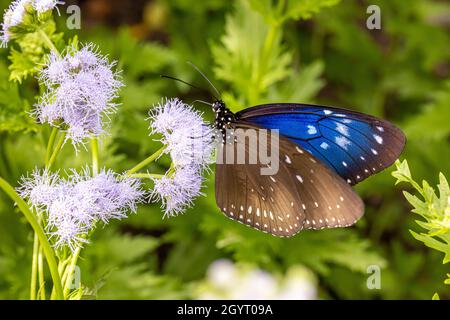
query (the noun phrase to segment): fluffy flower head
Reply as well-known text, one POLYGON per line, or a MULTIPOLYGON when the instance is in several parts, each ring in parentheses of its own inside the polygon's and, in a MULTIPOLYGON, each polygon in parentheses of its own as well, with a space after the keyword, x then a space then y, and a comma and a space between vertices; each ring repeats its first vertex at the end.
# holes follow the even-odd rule
POLYGON ((47 92, 41 97, 40 101, 36 106, 35 114, 41 123, 47 122, 53 125, 60 122, 62 127, 66 128, 68 136, 74 145, 82 142, 90 136, 98 136, 104 133, 104 127, 109 115, 114 112, 117 106, 113 101, 117 97, 119 88, 123 85, 118 74, 112 70, 116 62, 109 63, 107 59, 98 53, 92 44, 88 44, 79 50, 74 47, 70 47, 62 58, 52 51, 46 64, 40 73, 39 80, 47 86, 47 92))
POLYGON ((51 238, 54 238, 55 247, 68 246, 73 250, 87 241, 85 236, 95 226, 96 222, 108 223, 112 219, 121 219, 127 216, 128 211, 136 212, 137 205, 145 197, 138 180, 120 176, 111 171, 102 170, 99 174, 92 177, 88 169, 80 173, 71 170, 69 179, 62 179, 56 174, 51 174, 46 171, 36 171, 29 177, 23 178, 20 186, 17 190, 23 198, 27 199, 31 206, 39 209, 41 214, 46 213, 47 222, 46 229, 51 238))
POLYGON ((166 175, 163 177, 158 179, 154 179, 154 187, 151 197, 161 201, 165 212, 165 216, 175 216, 181 213, 193 204, 194 199, 202 194, 201 192, 201 188, 203 180, 200 171, 192 165, 177 169, 172 175, 166 175))
POLYGON ((214 146, 212 129, 203 121, 202 114, 193 109, 191 106, 184 103, 178 99, 167 99, 151 110, 150 115, 150 129, 153 134, 160 134, 164 137, 160 141, 167 146, 166 150, 170 155, 175 166, 197 165, 203 168, 211 163, 214 146))
POLYGON ((0 36, 0 41, 2 42, 2 46, 5 47, 9 41, 11 37, 11 31, 10 29, 19 25, 23 22, 26 11, 26 6, 30 6, 40 14, 52 10, 58 6, 56 5, 64 4, 64 2, 56 0, 14 0, 10 5, 5 11, 2 24, 1 23, 2 28, 0 36))

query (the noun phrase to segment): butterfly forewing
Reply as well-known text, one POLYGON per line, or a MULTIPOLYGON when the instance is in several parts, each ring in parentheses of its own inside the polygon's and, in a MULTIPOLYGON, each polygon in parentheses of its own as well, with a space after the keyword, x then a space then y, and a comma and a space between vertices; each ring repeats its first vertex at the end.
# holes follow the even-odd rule
POLYGON ((245 110, 236 115, 238 119, 271 129, 279 129, 281 134, 306 150, 332 169, 348 182, 353 185, 382 170, 391 165, 398 157, 403 149, 406 140, 404 134, 397 128, 387 121, 368 115, 348 110, 329 107, 298 104, 270 104, 253 107, 245 110))
MULTIPOLYGON (((354 223, 363 213, 363 203, 353 190, 336 174, 321 163, 313 156, 286 138, 279 136, 279 169, 274 175, 262 175, 260 169, 268 166, 259 162, 255 164, 217 163, 216 168, 216 201, 221 210, 229 217, 250 226, 277 236, 292 236, 304 228, 317 228, 346 226, 354 223)), ((237 150, 243 143, 248 160, 254 149, 249 147, 247 142, 238 141, 232 142, 233 152, 237 154, 237 150)), ((235 128, 261 130, 259 127, 242 122, 235 124, 235 128)), ((221 159, 225 159, 228 148, 224 147, 221 159)), ((267 140, 269 150, 271 150, 270 133, 267 140)))

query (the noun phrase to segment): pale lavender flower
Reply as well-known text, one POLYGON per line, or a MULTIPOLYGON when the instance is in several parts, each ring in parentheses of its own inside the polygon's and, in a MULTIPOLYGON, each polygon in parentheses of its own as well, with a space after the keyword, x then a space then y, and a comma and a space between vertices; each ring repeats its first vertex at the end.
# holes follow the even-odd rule
POLYGON ((55 243, 55 247, 59 248, 67 246, 72 251, 82 246, 84 244, 89 242, 86 237, 88 230, 86 226, 83 226, 73 219, 69 217, 58 221, 57 227, 55 231, 49 232, 50 239, 54 237, 56 238, 55 243))
POLYGON ((10 29, 22 23, 24 16, 26 12, 25 6, 31 4, 34 0, 14 0, 10 5, 5 11, 3 18, 1 34, 0 35, 0 39, 2 43, 1 47, 5 47, 11 38, 11 34, 10 29))
POLYGON ((103 170, 97 175, 91 176, 89 169, 85 169, 81 173, 71 170, 69 179, 62 179, 56 174, 50 174, 46 171, 41 172, 36 171, 29 177, 23 178, 18 191, 22 197, 28 200, 31 205, 38 208, 43 213, 47 214, 46 218, 47 224, 45 228, 50 237, 55 239, 54 243, 56 247, 69 246, 72 250, 76 247, 80 246, 87 242, 87 233, 94 228, 97 222, 102 222, 106 224, 112 219, 121 219, 127 217, 128 211, 136 212, 137 204, 143 200, 144 192, 141 188, 139 180, 125 177, 108 170, 103 170))
POLYGON ((199 170, 191 165, 177 169, 171 176, 166 175, 162 178, 154 179, 154 187, 151 196, 152 199, 160 200, 165 211, 165 217, 175 216, 181 213, 191 206, 195 198, 202 195, 201 190, 203 179, 199 170))
POLYGON ((54 52, 51 53, 44 67, 40 72, 39 80, 47 86, 47 92, 41 97, 40 101, 36 106, 35 115, 40 122, 59 126, 66 129, 69 138, 75 146, 91 136, 99 136, 105 132, 104 128, 109 119, 109 115, 115 112, 117 105, 113 101, 118 95, 118 89, 123 85, 117 72, 111 71, 116 63, 110 63, 104 56, 100 55, 92 44, 88 44, 79 50, 74 47, 69 47, 65 55, 61 57, 54 52))
POLYGON ((159 179, 154 179, 154 189, 152 193, 152 199, 161 200, 163 208, 165 212, 165 216, 176 216, 184 211, 193 204, 194 199, 201 194, 200 190, 203 182, 202 173, 212 161, 214 147, 212 130, 203 120, 201 113, 194 110, 191 106, 184 103, 178 99, 166 99, 151 110, 149 114, 151 134, 162 134, 161 142, 166 146, 165 152, 169 154, 172 160, 172 165, 174 172, 159 179))
POLYGON ((73 176, 75 194, 83 204, 83 212, 87 212, 97 219, 107 223, 112 219, 121 219, 127 217, 127 211, 137 212, 137 203, 142 200, 144 193, 141 189, 139 180, 119 176, 110 170, 107 171, 103 170, 93 178, 86 169, 81 175, 74 173, 73 176))
POLYGON ((195 110, 190 106, 177 99, 167 99, 151 110, 149 114, 149 118, 151 122, 150 127, 152 134, 160 134, 164 137, 160 141, 166 145, 166 152, 169 153, 175 166, 198 165, 203 169, 212 162, 212 156, 214 148, 212 128, 203 121, 202 114, 195 110))
POLYGON ((63 1, 53 0, 14 0, 10 5, 5 11, 2 24, 1 23, 2 29, 0 35, 1 46, 5 48, 11 37, 11 31, 10 29, 19 25, 23 22, 24 16, 26 13, 26 6, 32 7, 36 12, 40 14, 54 9, 55 7, 57 10, 57 5, 65 4, 63 1))
POLYGON ((60 191, 62 186, 60 176, 56 173, 52 173, 46 170, 40 170, 36 169, 29 176, 25 176, 21 178, 20 186, 16 190, 22 198, 27 199, 29 204, 32 208, 40 210, 49 206, 60 191))
POLYGON ((63 1, 53 0, 34 0, 33 2, 33 6, 35 10, 39 13, 43 13, 55 9, 53 8, 57 8, 57 5, 61 5, 65 3, 63 1))

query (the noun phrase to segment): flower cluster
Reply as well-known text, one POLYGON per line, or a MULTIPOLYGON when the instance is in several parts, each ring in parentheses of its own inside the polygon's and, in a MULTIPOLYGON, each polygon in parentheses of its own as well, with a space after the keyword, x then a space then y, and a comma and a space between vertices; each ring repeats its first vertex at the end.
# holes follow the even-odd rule
POLYGON ((40 73, 39 79, 48 89, 36 106, 35 114, 41 123, 45 122, 55 125, 59 125, 67 130, 68 137, 75 146, 91 136, 98 136, 104 133, 104 125, 105 119, 116 110, 117 104, 111 102, 117 97, 119 88, 123 85, 118 74, 112 71, 115 62, 109 63, 106 57, 100 55, 92 44, 88 44, 79 50, 72 46, 67 49, 65 56, 61 57, 55 52, 51 53, 46 64, 40 73))
POLYGON ((41 171, 36 170, 28 177, 22 178, 21 184, 17 191, 24 198, 28 200, 30 206, 38 212, 46 223, 46 230, 51 238, 55 238, 55 247, 69 246, 72 250, 87 242, 87 233, 94 228, 97 222, 107 223, 112 219, 121 219, 127 216, 128 211, 136 212, 138 203, 143 199, 144 195, 138 180, 120 176, 110 171, 103 170, 92 178, 88 168, 81 173, 71 170, 69 179, 61 179, 57 173, 50 173, 45 170, 41 171))
POLYGON ((245 300, 309 300, 317 298, 317 291, 312 274, 307 270, 300 266, 294 266, 289 269, 286 275, 280 277, 263 270, 244 266, 238 266, 227 260, 217 260, 209 267, 206 280, 199 284, 196 291, 199 299, 206 299, 213 300, 222 299, 245 300))
POLYGON ((27 11, 27 7, 33 8, 39 14, 52 10, 58 6, 56 5, 64 4, 64 2, 56 0, 14 0, 10 5, 5 11, 3 18, 2 28, 0 36, 0 41, 2 42, 2 46, 5 47, 9 41, 11 37, 11 28, 15 27, 21 24, 27 11))
POLYGON ((162 201, 166 216, 172 216, 181 213, 192 204, 195 197, 201 195, 200 191, 203 180, 202 175, 204 171, 212 161, 214 147, 212 129, 204 122, 201 114, 188 105, 177 99, 167 99, 150 111, 151 130, 152 134, 158 134, 162 136, 161 141, 166 147, 165 152, 171 155, 173 170, 160 179, 154 179, 155 185, 153 192, 153 197, 162 201))

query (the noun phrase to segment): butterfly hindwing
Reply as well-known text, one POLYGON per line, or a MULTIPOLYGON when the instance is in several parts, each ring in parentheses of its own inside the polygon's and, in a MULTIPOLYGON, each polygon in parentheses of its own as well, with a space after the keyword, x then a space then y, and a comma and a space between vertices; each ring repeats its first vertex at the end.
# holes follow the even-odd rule
MULTIPOLYGON (((316 158, 286 138, 279 136, 279 171, 273 175, 262 175, 260 169, 266 165, 260 164, 216 164, 216 201, 221 210, 229 217, 260 230, 279 236, 291 236, 303 229, 347 226, 352 224, 363 214, 364 208, 362 201, 352 189, 335 173, 323 164, 316 158)), ((257 126, 238 122, 235 127, 247 129, 260 130, 257 126)), ((233 145, 235 154, 241 142, 237 141, 233 145)), ((253 152, 245 145, 246 154, 253 152)), ((271 147, 269 133, 268 144, 268 151, 271 147)), ((225 154, 228 148, 223 148, 225 154)))
POLYGON ((313 155, 331 168, 349 183, 353 185, 382 170, 391 165, 400 154, 405 144, 405 137, 401 131, 389 122, 369 115, 347 110, 329 107, 298 104, 270 104, 253 107, 239 112, 236 116, 238 120, 252 123, 256 125, 270 129, 279 129, 280 133, 313 155))

